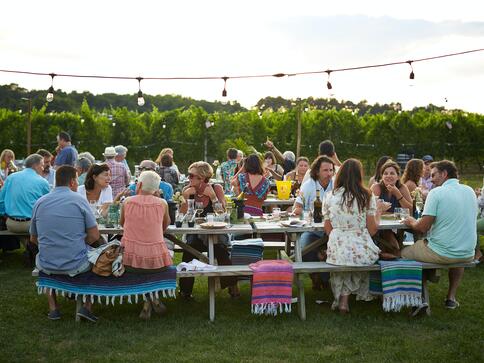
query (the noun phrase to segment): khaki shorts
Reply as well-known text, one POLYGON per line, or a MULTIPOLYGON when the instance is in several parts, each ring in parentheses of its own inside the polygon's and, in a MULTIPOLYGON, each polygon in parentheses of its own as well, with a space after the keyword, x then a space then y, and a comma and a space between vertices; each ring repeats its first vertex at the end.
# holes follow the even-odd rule
POLYGON ((454 259, 439 255, 428 247, 426 240, 418 240, 416 243, 403 249, 401 253, 402 258, 424 262, 442 264, 449 264, 466 262, 470 262, 474 259, 472 256, 467 258, 454 259))

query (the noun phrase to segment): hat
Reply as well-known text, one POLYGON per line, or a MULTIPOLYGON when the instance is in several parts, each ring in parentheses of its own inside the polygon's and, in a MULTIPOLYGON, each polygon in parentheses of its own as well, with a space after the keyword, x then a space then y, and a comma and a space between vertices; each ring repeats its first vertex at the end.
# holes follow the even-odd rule
POLYGON ((433 157, 430 155, 424 155, 422 158, 422 159, 424 162, 428 162, 433 161, 433 157))
POLYGON ((103 155, 105 157, 115 157, 117 154, 115 148, 111 146, 112 147, 106 147, 104 152, 103 155))

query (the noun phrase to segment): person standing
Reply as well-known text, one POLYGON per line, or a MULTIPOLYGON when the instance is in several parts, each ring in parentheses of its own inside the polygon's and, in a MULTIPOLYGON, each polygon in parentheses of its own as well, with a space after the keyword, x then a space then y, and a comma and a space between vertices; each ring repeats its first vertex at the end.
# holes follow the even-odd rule
POLYGON ((224 183, 224 193, 229 194, 231 190, 231 186, 230 181, 235 174, 235 170, 237 166, 237 149, 229 148, 227 151, 227 161, 223 162, 220 166, 221 174, 222 179, 224 183))
POLYGON ((131 180, 131 172, 129 168, 129 166, 126 160, 126 158, 128 150, 125 146, 121 145, 116 145, 115 148, 116 154, 115 161, 122 163, 125 167, 127 169, 128 175, 130 178, 131 180))
MULTIPOLYGON (((476 198, 473 190, 468 186, 459 183, 457 168, 453 162, 447 160, 431 163, 431 176, 434 187, 428 194, 421 218, 417 220, 411 217, 406 218, 404 223, 415 231, 428 236, 424 239, 418 240, 414 245, 404 248, 401 254, 403 258, 425 262, 443 264, 449 264, 467 262, 471 262, 474 257, 477 236, 476 231, 477 211, 476 198)), ((449 309, 456 309, 459 305, 456 299, 456 292, 464 273, 464 268, 450 268, 448 273, 449 279, 449 286, 444 305, 449 309)), ((428 310, 429 306, 426 294, 423 294, 423 303, 413 311, 413 317, 428 310)), ((425 293, 426 276, 423 276, 423 290, 425 293)))
POLYGON ((127 170, 124 165, 120 162, 116 161, 115 158, 117 155, 116 151, 114 147, 106 147, 103 155, 105 158, 105 163, 109 166, 110 170, 111 178, 109 183, 112 189, 112 197, 113 199, 128 186, 130 182, 130 178, 127 170))
POLYGON ((74 166, 78 158, 78 153, 75 147, 71 143, 71 138, 69 134, 65 131, 61 131, 57 136, 58 147, 59 151, 55 159, 54 165, 55 169, 63 165, 67 165, 74 166))

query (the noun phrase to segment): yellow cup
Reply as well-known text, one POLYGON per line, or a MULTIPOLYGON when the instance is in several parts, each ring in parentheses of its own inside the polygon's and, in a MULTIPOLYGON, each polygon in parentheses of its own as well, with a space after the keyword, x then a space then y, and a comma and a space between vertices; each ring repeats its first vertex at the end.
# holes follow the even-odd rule
POLYGON ((291 191, 291 181, 276 181, 277 193, 278 199, 282 200, 286 200, 289 199, 291 191))

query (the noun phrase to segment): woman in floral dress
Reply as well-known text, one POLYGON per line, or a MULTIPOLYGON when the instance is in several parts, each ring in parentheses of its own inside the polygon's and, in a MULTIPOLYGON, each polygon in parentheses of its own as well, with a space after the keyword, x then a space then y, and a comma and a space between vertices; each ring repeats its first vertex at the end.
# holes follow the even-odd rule
MULTIPOLYGON (((348 159, 343 164, 337 174, 333 191, 327 194, 323 207, 324 223, 324 228, 329 237, 326 262, 334 265, 353 266, 361 266, 374 264, 378 260, 380 250, 373 242, 371 236, 377 232, 381 211, 377 209, 376 203, 369 189, 363 186, 362 179, 362 163, 355 159, 348 159)), ((356 294, 358 299, 368 301, 372 299, 369 293, 369 272, 338 272, 331 274, 330 280, 334 298, 333 309, 338 308, 341 313, 349 313, 348 301, 350 294, 356 294)), ((379 205, 379 209, 384 207, 379 205)))

